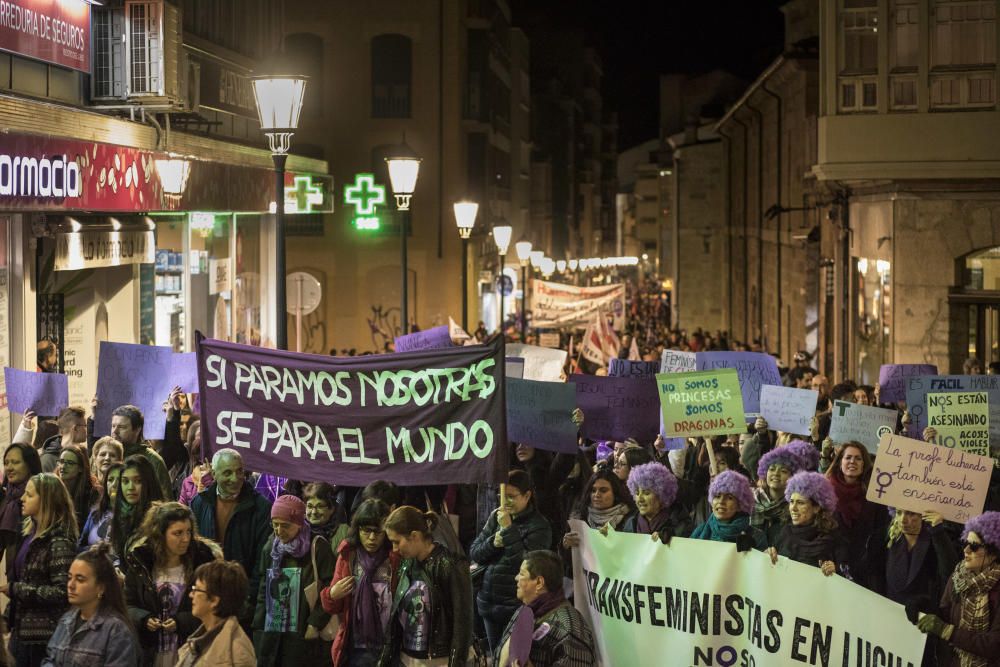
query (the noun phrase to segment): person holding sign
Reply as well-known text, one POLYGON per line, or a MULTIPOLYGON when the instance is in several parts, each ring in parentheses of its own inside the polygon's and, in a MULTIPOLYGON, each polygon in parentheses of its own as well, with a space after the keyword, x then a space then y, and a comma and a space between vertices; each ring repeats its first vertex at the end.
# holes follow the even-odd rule
POLYGON ((709 488, 708 498, 713 514, 692 532, 691 538, 736 543, 738 551, 748 551, 754 548, 764 550, 768 547, 764 533, 750 525, 750 513, 755 505, 748 478, 733 470, 726 470, 717 475, 713 480, 709 488))
MULTIPOLYGON (((635 512, 635 505, 626 487, 616 474, 602 468, 595 472, 588 481, 574 509, 569 518, 585 521, 591 529, 600 529, 606 525, 616 529, 631 513, 635 512)), ((562 548, 567 549, 578 547, 580 538, 577 532, 566 532, 562 540, 562 548)))
POLYGON ((884 537, 887 533, 889 520, 886 508, 866 499, 867 488, 873 467, 872 457, 864 446, 856 442, 848 442, 838 449, 826 474, 831 483, 837 498, 836 520, 848 545, 850 555, 849 568, 854 581, 878 594, 884 591, 884 582, 886 547, 884 537))
POLYGON ((786 487, 785 496, 789 503, 791 523, 783 527, 776 542, 768 551, 775 564, 779 555, 807 565, 818 566, 826 577, 837 572, 839 565, 847 562, 848 556, 846 545, 840 538, 833 515, 837 506, 837 498, 829 481, 819 473, 800 471, 791 477, 786 487))
POLYGON ((328 624, 330 617, 320 603, 319 592, 332 578, 335 562, 332 550, 324 537, 313 535, 305 520, 306 506, 298 497, 283 494, 276 499, 271 509, 272 535, 262 550, 257 568, 258 590, 253 624, 255 653, 260 667, 300 667, 320 663, 330 654, 330 643, 321 639, 319 631, 328 624))
POLYGON ((754 506, 751 516, 751 525, 764 532, 767 537, 768 544, 774 544, 782 528, 790 522, 788 502, 785 498, 785 490, 790 477, 804 467, 804 463, 789 445, 771 450, 759 460, 757 472, 759 478, 764 484, 754 489, 754 506))
MULTIPOLYGON (((623 532, 652 535, 666 545, 674 536, 687 537, 691 532, 690 519, 680 503, 674 504, 678 490, 678 483, 676 478, 667 467, 657 462, 632 467, 628 482, 628 487, 635 500, 638 511, 624 520, 619 529, 623 532)), ((600 531, 606 535, 610 525, 605 525, 600 531)))
POLYGON ((470 559, 486 568, 476 602, 478 613, 483 620, 491 650, 495 651, 500 635, 519 606, 514 579, 525 552, 549 548, 551 541, 551 525, 536 509, 531 479, 525 471, 511 470, 500 506, 491 516, 471 546, 469 552, 470 559))
MULTIPOLYGON (((596 663, 597 654, 592 633, 579 611, 565 599, 562 579, 563 565, 558 555, 550 551, 537 550, 526 553, 516 578, 517 598, 524 604, 519 613, 531 612, 532 623, 527 663, 523 664, 516 660, 511 663, 515 667, 584 667, 590 667, 596 663)), ((499 642, 500 647, 509 648, 521 638, 514 638, 513 633, 518 621, 516 615, 507 626, 499 642)), ((504 653, 503 649, 495 651, 498 665, 508 664, 501 659, 504 653)))
POLYGON ((964 558, 956 567, 946 586, 941 603, 940 615, 928 614, 919 618, 917 626, 921 631, 940 637, 952 653, 945 665, 949 667, 986 667, 997 664, 1000 659, 1000 576, 1000 512, 986 512, 968 521, 962 534, 964 558))

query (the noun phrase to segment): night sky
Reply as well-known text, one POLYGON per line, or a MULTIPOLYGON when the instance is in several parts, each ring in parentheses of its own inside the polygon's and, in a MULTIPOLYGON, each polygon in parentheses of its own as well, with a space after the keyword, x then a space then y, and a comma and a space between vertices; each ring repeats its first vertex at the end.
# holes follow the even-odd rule
POLYGON ((590 45, 596 48, 604 60, 604 102, 606 110, 618 110, 620 128, 619 151, 657 136, 658 102, 658 75, 665 73, 702 73, 719 67, 751 81, 781 52, 783 45, 783 16, 779 9, 783 0, 511 0, 512 23, 524 30, 533 44, 550 31, 570 28, 583 29, 590 45))

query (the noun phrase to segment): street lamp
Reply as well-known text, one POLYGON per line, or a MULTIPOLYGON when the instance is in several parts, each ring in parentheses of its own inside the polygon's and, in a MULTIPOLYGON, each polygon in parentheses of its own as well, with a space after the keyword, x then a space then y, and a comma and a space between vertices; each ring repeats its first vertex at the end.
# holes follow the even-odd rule
POLYGON ((407 236, 409 231, 411 211, 410 202, 418 178, 421 160, 411 148, 406 144, 404 135, 402 143, 396 147, 392 155, 385 158, 388 168, 390 180, 398 210, 404 213, 401 223, 401 267, 402 273, 401 292, 401 318, 403 329, 403 334, 409 334, 408 303, 407 236))
POLYGON ((179 198, 183 194, 189 177, 191 164, 187 159, 172 157, 168 159, 154 159, 155 166, 163 191, 168 197, 179 198))
POLYGON ((456 223, 461 238, 462 248, 462 325, 464 330, 468 331, 467 317, 468 295, 468 277, 467 252, 468 240, 474 226, 479 207, 479 203, 468 201, 455 202, 453 206, 456 223))
POLYGON ((500 303, 500 331, 503 332, 504 312, 504 272, 505 258, 510 242, 513 230, 509 224, 504 223, 493 227, 493 237, 498 249, 500 266, 499 279, 500 303))
POLYGON ((526 342, 526 304, 528 291, 527 272, 527 267, 530 262, 532 243, 526 239, 523 238, 515 244, 515 249, 521 268, 522 301, 521 304, 521 336, 522 342, 526 342))
POLYGON ((532 250, 530 253, 530 263, 533 268, 540 268, 542 260, 545 256, 544 251, 540 250, 532 250))
POLYGON ((287 349, 287 300, 284 213, 284 187, 285 165, 292 135, 297 128, 303 101, 307 77, 298 75, 253 77, 252 82, 261 129, 267 137, 275 172, 275 241, 277 282, 276 289, 276 344, 279 349, 287 349))

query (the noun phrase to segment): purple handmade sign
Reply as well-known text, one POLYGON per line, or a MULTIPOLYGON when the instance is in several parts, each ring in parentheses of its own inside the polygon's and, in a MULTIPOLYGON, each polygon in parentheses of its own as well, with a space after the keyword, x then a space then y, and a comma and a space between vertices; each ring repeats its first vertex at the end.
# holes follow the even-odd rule
POLYGON ((572 420, 571 415, 576 406, 576 388, 573 384, 516 379, 508 376, 506 380, 506 403, 508 438, 513 442, 528 444, 541 449, 572 454, 577 452, 577 436, 579 428, 572 420))
POLYGON ((617 378, 575 374, 569 378, 577 387, 577 406, 584 414, 584 421, 581 430, 585 437, 594 440, 613 440, 622 441, 631 436, 642 442, 652 442, 656 437, 659 427, 660 403, 655 379, 617 378))
POLYGON ((198 383, 197 362, 196 353, 191 352, 189 353, 174 353, 171 368, 171 389, 175 386, 179 386, 184 393, 198 393, 198 383))
POLYGON ((747 421, 753 421, 760 412, 760 394, 762 385, 782 385, 781 379, 775 358, 768 354, 747 352, 723 352, 698 352, 696 358, 697 371, 706 371, 731 368, 737 370, 747 421))
POLYGON ((522 605, 517 611, 509 634, 507 644, 501 648, 500 658, 497 663, 498 667, 511 667, 516 664, 522 667, 528 664, 530 656, 530 650, 533 642, 534 624, 535 619, 533 610, 528 605, 522 605))
POLYGON ((614 358, 609 361, 608 370, 608 375, 612 377, 652 378, 661 371, 661 365, 659 361, 636 361, 614 358))
POLYGON ((932 376, 938 374, 936 366, 927 364, 885 364, 880 367, 879 378, 879 401, 884 405, 906 400, 907 385, 906 380, 911 377, 918 376, 932 376))
POLYGON ((169 397, 171 389, 171 370, 174 352, 168 347, 153 346, 101 341, 98 367, 97 390, 98 405, 95 410, 94 421, 95 436, 99 437, 110 434, 111 414, 114 409, 122 405, 131 404, 140 408, 144 416, 143 437, 150 439, 163 439, 166 419, 163 404, 169 397))
POLYGON ((464 483, 498 483, 506 477, 508 450, 504 404, 504 346, 499 336, 492 344, 345 358, 272 350, 199 337, 197 343, 203 440, 208 456, 221 447, 233 447, 242 453, 247 469, 304 481, 319 481, 361 487, 377 479, 404 485, 464 483))
POLYGON ((406 352, 420 350, 447 348, 453 346, 448 325, 440 326, 395 338, 395 352, 406 352))
POLYGON ((41 373, 5 367, 4 372, 8 409, 13 413, 23 414, 30 409, 40 416, 58 416, 61 410, 68 406, 68 378, 65 374, 41 373))

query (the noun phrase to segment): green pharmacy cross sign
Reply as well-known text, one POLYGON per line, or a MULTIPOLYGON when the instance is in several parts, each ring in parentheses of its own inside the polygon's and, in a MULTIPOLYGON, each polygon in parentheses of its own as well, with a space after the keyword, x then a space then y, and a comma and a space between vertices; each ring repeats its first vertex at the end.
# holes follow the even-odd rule
POLYGON ((354 226, 360 230, 376 230, 380 228, 381 224, 376 212, 376 205, 386 203, 386 197, 385 186, 375 184, 373 174, 368 173, 356 174, 355 184, 345 187, 345 202, 355 207, 356 215, 353 220, 354 226))
POLYGON ((293 180, 293 187, 285 187, 285 205, 286 213, 309 213, 314 210, 314 206, 321 207, 324 199, 323 189, 321 185, 313 185, 312 178, 308 176, 296 176, 293 180))

